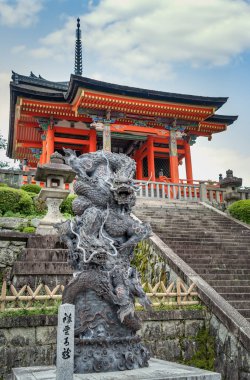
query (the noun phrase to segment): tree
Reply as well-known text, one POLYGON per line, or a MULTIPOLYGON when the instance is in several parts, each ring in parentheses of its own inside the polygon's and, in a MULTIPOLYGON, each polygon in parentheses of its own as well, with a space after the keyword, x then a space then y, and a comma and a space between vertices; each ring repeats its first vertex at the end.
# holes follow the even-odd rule
MULTIPOLYGON (((4 136, 0 135, 0 150, 5 150, 7 146, 7 140, 2 137, 4 136)), ((10 166, 8 162, 0 160, 0 168, 9 168, 9 166, 10 166)))

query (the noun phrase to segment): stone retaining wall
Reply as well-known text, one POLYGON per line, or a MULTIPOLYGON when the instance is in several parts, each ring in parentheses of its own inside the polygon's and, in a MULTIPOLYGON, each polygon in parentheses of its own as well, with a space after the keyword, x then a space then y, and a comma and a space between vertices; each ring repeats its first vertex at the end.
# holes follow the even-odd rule
POLYGON ((216 316, 211 314, 209 321, 209 330, 214 339, 215 345, 215 367, 216 371, 222 374, 222 380, 250 380, 250 352, 247 346, 243 345, 238 334, 232 334, 225 326, 216 316))
POLYGON ((13 265, 17 258, 21 253, 26 246, 29 235, 15 231, 8 231, 0 231, 0 282, 4 276, 8 280, 13 265))
MULTIPOLYGON (((15 367, 28 366, 47 365, 52 364, 55 353, 56 345, 56 334, 57 316, 43 316, 29 316, 0 318, 0 379, 7 379, 7 374, 11 372, 11 368, 15 367)), ((143 326, 141 333, 144 341, 151 351, 152 356, 163 359, 181 362, 191 360, 200 349, 197 341, 197 337, 205 328, 206 323, 205 312, 201 310, 172 310, 174 311, 146 312, 139 312, 143 322, 143 326)))

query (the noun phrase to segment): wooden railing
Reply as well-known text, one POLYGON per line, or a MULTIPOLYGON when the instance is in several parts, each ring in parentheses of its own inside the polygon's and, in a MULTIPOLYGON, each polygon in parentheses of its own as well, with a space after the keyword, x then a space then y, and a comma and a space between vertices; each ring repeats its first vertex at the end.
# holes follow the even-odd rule
MULTIPOLYGON (((64 285, 57 285, 52 291, 47 285, 41 284, 33 291, 29 285, 24 285, 19 291, 11 284, 9 288, 4 280, 1 291, 0 304, 0 312, 26 309, 30 310, 35 309, 48 309, 54 307, 62 298, 62 293, 64 289, 64 285)), ((166 285, 161 281, 154 285, 147 283, 142 285, 152 303, 152 306, 169 305, 178 305, 180 306, 195 305, 199 304, 198 294, 195 289, 195 285, 187 286, 178 278, 177 280, 166 285)), ((138 301, 135 306, 139 306, 138 301)))

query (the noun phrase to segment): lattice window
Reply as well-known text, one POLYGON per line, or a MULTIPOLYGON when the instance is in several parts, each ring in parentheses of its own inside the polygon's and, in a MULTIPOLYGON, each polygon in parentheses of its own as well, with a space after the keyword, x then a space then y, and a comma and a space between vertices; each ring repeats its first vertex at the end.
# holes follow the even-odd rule
POLYGON ((148 177, 148 162, 147 157, 144 157, 142 162, 143 166, 143 177, 148 177))
POLYGON ((167 158, 155 158, 154 163, 155 161, 155 174, 157 179, 159 176, 159 174, 162 170, 163 174, 160 174, 167 177, 170 178, 170 174, 169 159, 167 158))

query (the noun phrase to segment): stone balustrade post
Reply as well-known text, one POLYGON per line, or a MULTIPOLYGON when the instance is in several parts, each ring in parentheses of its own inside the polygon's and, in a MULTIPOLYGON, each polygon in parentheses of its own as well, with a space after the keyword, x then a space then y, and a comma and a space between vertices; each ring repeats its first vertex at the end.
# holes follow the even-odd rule
POLYGON ((207 200, 207 191, 205 182, 200 182, 200 201, 202 202, 206 202, 207 200))

